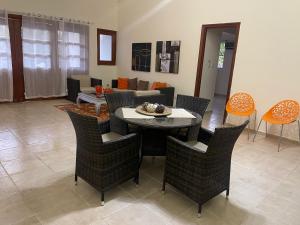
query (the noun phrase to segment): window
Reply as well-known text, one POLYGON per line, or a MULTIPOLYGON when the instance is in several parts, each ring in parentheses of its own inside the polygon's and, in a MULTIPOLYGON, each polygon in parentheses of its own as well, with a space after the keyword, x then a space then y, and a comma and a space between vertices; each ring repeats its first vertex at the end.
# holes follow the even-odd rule
POLYGON ((23 48, 23 58, 24 68, 34 69, 35 67, 36 69, 49 70, 51 67, 51 39, 50 32, 49 30, 28 28, 24 27, 22 30, 23 48))
POLYGON ((85 41, 88 37, 82 34, 75 32, 66 32, 59 31, 59 47, 60 63, 60 67, 66 66, 69 69, 67 70, 76 71, 80 73, 87 73, 88 69, 88 46, 86 45, 86 41, 85 41), (65 65, 61 64, 65 63, 65 65))
POLYGON ((218 64, 218 68, 223 68, 224 61, 225 49, 225 42, 221 42, 220 45, 219 51, 218 64))
POLYGON ((45 70, 56 69, 66 70, 68 74, 88 73, 88 53, 89 49, 88 41, 89 43, 88 26, 79 24, 63 23, 59 24, 55 21, 51 21, 46 23, 35 23, 38 28, 32 27, 22 27, 23 53, 24 68, 45 70))
POLYGON ((11 51, 9 43, 9 35, 8 26, 0 24, 0 70, 11 70, 11 66, 7 66, 10 65, 11 65, 11 51))
POLYGON ((97 55, 97 59, 98 65, 115 65, 116 63, 116 31, 101 29, 97 29, 97 50, 98 54, 97 55))

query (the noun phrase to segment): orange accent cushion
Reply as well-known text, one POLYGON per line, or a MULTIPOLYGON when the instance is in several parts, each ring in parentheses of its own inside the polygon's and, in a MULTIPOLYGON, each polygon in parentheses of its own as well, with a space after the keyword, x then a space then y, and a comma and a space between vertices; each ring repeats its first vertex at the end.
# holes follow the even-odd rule
POLYGON ((123 78, 119 77, 118 80, 118 89, 128 89, 128 78, 123 78))
POLYGON ((153 82, 151 89, 153 90, 161 88, 166 88, 167 87, 167 83, 155 82, 153 82))

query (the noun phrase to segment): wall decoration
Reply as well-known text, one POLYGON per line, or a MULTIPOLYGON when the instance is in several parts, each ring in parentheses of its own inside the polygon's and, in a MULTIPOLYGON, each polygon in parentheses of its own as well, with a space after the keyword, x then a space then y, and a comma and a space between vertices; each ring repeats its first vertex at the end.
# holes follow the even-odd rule
POLYGON ((156 50, 156 72, 170 73, 174 73, 177 74, 179 70, 179 65, 180 45, 181 41, 157 41, 156 50))
POLYGON ((150 43, 133 43, 132 46, 132 70, 138 71, 149 72, 150 72, 151 64, 151 48, 152 44, 150 43))

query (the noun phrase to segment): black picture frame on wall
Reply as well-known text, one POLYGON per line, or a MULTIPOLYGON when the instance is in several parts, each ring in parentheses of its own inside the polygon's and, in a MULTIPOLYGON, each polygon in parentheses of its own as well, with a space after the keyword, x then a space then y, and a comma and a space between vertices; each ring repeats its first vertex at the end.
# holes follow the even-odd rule
POLYGON ((149 72, 151 71, 151 53, 152 43, 132 43, 132 70, 136 71, 149 72))
POLYGON ((156 48, 156 66, 155 68, 156 72, 178 74, 179 70, 179 66, 180 50, 181 41, 157 41, 156 48))

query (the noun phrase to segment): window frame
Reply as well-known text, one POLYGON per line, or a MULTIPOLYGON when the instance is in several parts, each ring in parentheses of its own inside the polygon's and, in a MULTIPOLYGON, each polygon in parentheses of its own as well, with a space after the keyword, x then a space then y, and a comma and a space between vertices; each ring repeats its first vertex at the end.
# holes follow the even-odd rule
POLYGON ((97 31, 97 64, 100 65, 116 65, 116 53, 117 35, 117 31, 112 30, 102 29, 98 28, 97 31), (101 52, 100 45, 100 35, 107 35, 112 37, 112 44, 111 48, 112 52, 111 51, 112 60, 108 61, 100 60, 100 50, 101 52))

